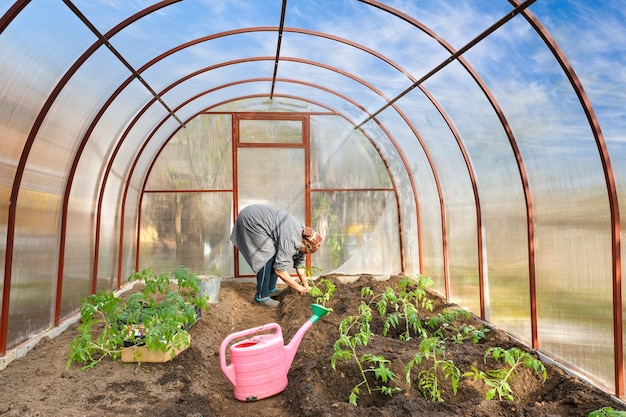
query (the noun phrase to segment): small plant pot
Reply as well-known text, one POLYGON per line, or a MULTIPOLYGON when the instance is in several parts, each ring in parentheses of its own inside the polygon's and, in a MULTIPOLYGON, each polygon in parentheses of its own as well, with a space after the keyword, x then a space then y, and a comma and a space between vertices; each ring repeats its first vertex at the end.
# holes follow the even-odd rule
MULTIPOLYGON (((123 349, 121 355, 121 362, 163 363, 169 361, 177 356, 187 348, 176 349, 172 346, 165 351, 157 350, 151 350, 144 346, 131 346, 123 349)), ((190 335, 187 335, 187 341, 186 345, 190 346, 190 335)))

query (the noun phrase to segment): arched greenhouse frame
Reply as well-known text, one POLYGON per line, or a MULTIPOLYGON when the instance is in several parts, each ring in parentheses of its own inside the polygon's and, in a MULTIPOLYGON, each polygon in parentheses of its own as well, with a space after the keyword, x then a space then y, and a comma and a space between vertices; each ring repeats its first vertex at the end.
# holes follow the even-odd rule
POLYGON ((424 275, 433 278, 434 290, 619 398, 624 398, 624 244, 626 193, 626 100, 625 7, 617 0, 400 1, 346 0, 183 1, 19 0, 0 3, 0 192, 1 272, 0 356, 5 366, 33 341, 76 316, 82 298, 103 289, 122 289, 131 273, 149 267, 162 272, 182 264, 200 274, 237 278, 254 275, 228 238, 238 211, 255 202, 275 205, 292 213, 325 235, 323 247, 308 263, 329 274, 424 275))

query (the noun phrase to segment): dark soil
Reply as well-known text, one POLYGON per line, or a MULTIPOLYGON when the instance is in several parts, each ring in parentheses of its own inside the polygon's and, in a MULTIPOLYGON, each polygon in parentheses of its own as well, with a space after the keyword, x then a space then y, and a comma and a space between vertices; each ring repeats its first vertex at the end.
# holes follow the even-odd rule
MULTIPOLYGON (((0 372, 0 416, 86 416, 165 416, 172 417, 245 416, 268 417, 307 416, 478 416, 587 417, 591 411, 607 406, 624 411, 623 404, 611 400, 611 396, 552 365, 546 365, 548 375, 545 384, 529 369, 519 369, 511 384, 516 401, 485 400, 487 388, 482 382, 466 377, 461 379, 457 394, 453 394, 449 380, 442 383, 443 402, 429 402, 418 389, 417 375, 420 368, 415 368, 410 389, 405 382, 404 367, 418 351, 420 338, 402 342, 389 335, 383 338, 380 322, 373 321, 372 328, 377 334, 361 352, 381 355, 392 362, 391 367, 398 377, 387 385, 401 388, 390 397, 377 391, 370 395, 363 386, 356 407, 348 403, 349 392, 361 381, 355 362, 338 362, 336 371, 331 368, 333 345, 337 338, 339 322, 349 315, 358 315, 358 306, 363 299, 360 293, 361 287, 368 286, 379 295, 388 285, 396 288, 399 278, 395 277, 388 281, 379 281, 364 275, 355 282, 343 285, 333 277, 327 277, 337 285, 336 293, 326 305, 333 311, 319 320, 304 336, 288 374, 288 386, 282 393, 259 401, 243 402, 235 399, 233 387, 219 367, 219 347, 225 337, 235 332, 274 322, 280 324, 286 345, 312 314, 309 304, 316 300, 289 290, 279 296, 282 304, 276 310, 252 304, 254 284, 235 280, 222 282, 220 297, 191 329, 191 346, 168 363, 127 364, 106 359, 91 370, 82 371, 75 364, 66 370, 70 341, 76 334, 76 324, 55 339, 45 339, 24 357, 13 362, 0 372)), ((490 347, 519 347, 532 352, 493 328, 478 345, 469 340, 461 344, 446 343, 447 355, 463 373, 469 371, 472 365, 484 370, 496 368, 497 364, 483 362, 484 352, 490 347)), ((433 295, 435 308, 431 315, 451 307, 433 295)), ((477 320, 474 325, 480 328, 483 324, 477 320)))

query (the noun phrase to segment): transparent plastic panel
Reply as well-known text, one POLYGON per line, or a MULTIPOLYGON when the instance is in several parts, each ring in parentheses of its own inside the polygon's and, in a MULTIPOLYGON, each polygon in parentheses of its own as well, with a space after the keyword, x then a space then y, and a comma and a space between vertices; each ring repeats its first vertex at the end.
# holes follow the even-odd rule
MULTIPOLYGON (((279 81, 276 85, 276 90, 287 92, 290 97, 285 97, 285 94, 276 94, 272 101, 277 101, 277 107, 282 103, 286 104, 285 99, 300 98, 311 102, 313 106, 320 106, 320 103, 324 103, 324 111, 338 111, 355 120, 364 117, 363 109, 351 103, 345 101, 342 97, 320 89, 293 83, 286 86, 279 81)), ((212 112, 217 110, 210 105, 221 105, 228 102, 237 101, 257 95, 266 95, 270 89, 270 82, 263 81, 236 85, 214 91, 200 97, 184 108, 185 113, 191 117, 207 108, 212 112), (190 106, 196 109, 196 114, 186 109, 190 106)), ((259 107, 264 108, 272 106, 269 99, 265 98, 259 107)), ((284 111, 304 111, 303 107, 298 106, 292 109, 287 109, 284 111)), ((256 110, 255 108, 249 109, 245 106, 242 111, 256 110)), ((215 107, 222 110, 231 106, 215 107)), ((181 118, 185 120, 184 114, 181 118)), ((177 114, 181 114, 180 109, 177 114)))
POLYGON ((325 238, 323 245, 314 255, 313 264, 322 270, 323 274, 336 273, 350 275, 365 273, 387 275, 397 273, 401 270, 397 205, 394 193, 390 191, 336 191, 334 192, 314 192, 311 197, 312 209, 312 227, 316 228, 325 238))
POLYGON ((575 365, 608 383, 613 381, 613 343, 605 343, 613 336, 612 307, 611 241, 610 214, 605 180, 598 148, 578 99, 566 76, 540 39, 532 32, 520 37, 526 24, 523 19, 516 19, 500 29, 501 36, 487 39, 467 54, 470 62, 476 61, 480 72, 508 117, 527 171, 534 213, 538 327, 539 346, 545 352, 575 365), (478 58, 493 50, 516 51, 496 69, 489 65, 482 66, 478 58))
MULTIPOLYGON (((167 6, 136 21, 111 39, 112 45, 130 59, 131 66, 140 67, 153 58, 170 49, 193 40, 223 32, 249 27, 279 27, 282 2, 279 0, 267 0, 260 2, 230 2, 226 3, 210 1, 182 1, 167 6)), ((111 7, 102 7, 90 8, 90 1, 82 0, 81 8, 105 30, 117 23, 120 14, 109 17, 107 13, 118 13, 111 7)), ((235 49, 242 51, 258 49, 257 55, 275 55, 277 39, 276 32, 273 32, 271 39, 256 42, 252 37, 250 42, 240 41, 234 44, 235 49)), ((214 57, 219 61, 224 60, 231 53, 233 48, 220 46, 208 48, 190 57, 189 63, 205 61, 214 57)), ((129 15, 134 6, 123 4, 124 13, 129 15)), ((178 69, 176 73, 188 73, 188 70, 178 69)))
MULTIPOLYGON (((402 74, 395 68, 384 61, 382 57, 376 56, 368 52, 334 40, 308 34, 285 32, 282 39, 281 50, 285 55, 321 63, 346 72, 365 80, 387 97, 392 97, 408 87, 411 83, 408 77, 402 74), (306 48, 301 47, 306 44, 306 48)), ((302 80, 303 74, 298 75, 291 71, 286 73, 286 76, 292 76, 302 80)), ((279 77, 283 76, 282 66, 279 66, 278 73, 279 77)), ((290 68, 285 66, 286 71, 290 68)), ((323 80, 319 80, 323 85, 323 80)))
POLYGON ((181 264, 195 273, 224 276, 233 276, 234 272, 233 254, 234 250, 229 238, 233 220, 232 193, 199 192, 195 193, 144 193, 141 215, 140 270, 149 266, 157 273, 169 272, 181 264), (175 225, 180 221, 180 230, 177 232, 175 225))
MULTIPOLYGON (((618 195, 622 236, 626 229, 626 136, 623 128, 626 123, 626 97, 623 93, 626 88, 626 80, 618 69, 626 67, 626 57, 621 39, 626 31, 626 17, 623 2, 616 0, 601 1, 597 0, 571 2, 561 0, 553 3, 561 12, 555 15, 542 1, 531 8, 552 35, 580 79, 598 120, 609 154, 618 195)), ((604 307, 595 309, 591 316, 602 321, 603 334, 607 332, 606 315, 610 315, 611 301, 607 299, 608 283, 604 278, 601 286, 602 300, 595 300, 596 294, 590 299, 588 294, 583 295, 585 304, 599 303, 604 307), (598 313, 602 313, 605 317, 598 317, 598 313)), ((604 363, 597 363, 595 367, 605 367, 603 383, 610 386, 614 384, 612 377, 612 358, 608 357, 604 363)), ((607 235, 594 236, 589 245, 600 239, 603 256, 599 261, 606 262, 607 235)), ((626 246, 622 238, 621 247, 621 279, 626 276, 626 246)), ((599 226, 606 230, 606 219, 589 232, 596 234, 599 226)), ((594 337, 595 328, 593 332, 584 332, 585 339, 594 337)), ((605 341, 606 348, 613 347, 608 336, 605 341)), ((625 286, 622 284, 622 300, 626 300, 625 286)), ((622 304, 622 315, 626 318, 626 303, 622 304)), ((606 270, 601 274, 607 276, 612 271, 606 270)), ((626 325, 622 325, 622 331, 626 336, 626 325)), ((605 196, 598 195, 598 200, 606 200, 605 196)), ((604 217, 609 214, 603 209, 604 217)), ((597 356, 597 361, 601 360, 602 356, 597 356)), ((603 355, 610 356, 607 351, 603 355)))
POLYGON ((328 110, 321 106, 308 102, 287 97, 279 97, 269 100, 265 97, 258 97, 256 98, 250 98, 234 100, 227 103, 211 107, 209 112, 224 112, 251 111, 261 112, 263 111, 282 112, 324 112, 328 110))
MULTIPOLYGON (((217 66, 210 66, 200 63, 195 73, 188 77, 187 74, 174 74, 179 77, 175 78, 168 72, 165 73, 170 75, 159 84, 163 90, 156 91, 172 108, 176 108, 179 104, 203 95, 229 88, 233 85, 242 85, 248 88, 258 88, 260 92, 267 94, 271 89, 271 80, 270 75, 273 71, 274 59, 269 57, 264 60, 251 62, 239 61, 217 66)), ((206 104, 207 106, 216 104, 217 100, 206 104)), ((250 90, 249 95, 257 90, 250 90)))
POLYGON ((304 148, 239 148, 237 153, 238 187, 238 211, 249 205, 258 203, 271 205, 285 210, 300 219, 304 222, 305 207, 304 181, 305 177, 304 162, 304 148))
POLYGON ((147 110, 141 118, 128 130, 124 131, 123 139, 116 154, 112 166, 124 174, 124 179, 132 171, 135 176, 143 177, 153 158, 166 140, 181 126, 177 121, 165 113, 165 109, 157 103, 153 103, 147 110), (165 120, 163 124, 160 123, 165 120))
POLYGON ((343 188, 391 188, 392 186, 387 169, 377 151, 369 140, 344 119, 338 116, 311 116, 311 185, 312 189, 343 188))
POLYGON ((8 9, 12 6, 12 3, 8 2, 3 2, 5 3, 0 4, 0 16, 1 16, 5 13, 6 13, 8 9))
MULTIPOLYGON (((422 240, 422 274, 429 277, 433 280, 433 289, 445 295, 445 282, 443 256, 443 244, 441 206, 433 170, 420 144, 406 122, 394 110, 387 110, 380 115, 380 119, 384 121, 384 125, 394 134, 391 138, 399 149, 400 155, 390 156, 387 160, 394 173, 409 169, 419 204, 417 214, 422 240)), ((409 196, 414 195, 413 188, 408 188, 409 196)), ((417 239, 417 234, 412 238, 417 239)), ((379 139, 376 143, 381 143, 379 139)))
POLYGON ((404 256, 404 272, 408 274, 418 274, 423 272, 420 268, 420 259, 418 227, 418 220, 421 215, 417 213, 417 205, 421 198, 415 190, 410 173, 411 167, 415 166, 416 161, 408 160, 409 168, 403 163, 402 157, 390 139, 387 132, 382 130, 378 124, 370 122, 364 125, 364 130, 376 145, 383 159, 387 164, 397 195, 398 203, 400 207, 399 219, 401 223, 400 227, 402 232, 402 252, 404 256))
MULTIPOLYGON (((445 218, 446 246, 450 279, 450 300, 478 312, 480 311, 480 293, 478 271, 478 237, 476 203, 472 187, 468 165, 463 157, 462 149, 453 135, 453 126, 448 126, 433 102, 420 89, 415 89, 396 103, 403 113, 407 115, 425 146, 430 160, 428 161, 421 145, 407 124, 402 122, 396 113, 384 112, 386 126, 393 126, 394 137, 409 161, 424 161, 415 168, 414 176, 419 177, 426 170, 433 171, 439 183, 445 218)), ((424 201, 426 207, 430 206, 431 214, 437 217, 436 209, 441 210, 438 194, 432 202, 424 201)), ((440 253, 437 265, 442 264, 444 247, 442 245, 433 247, 435 253, 440 253)), ((428 229, 434 235, 442 235, 444 230, 428 229)), ((440 220, 437 225, 442 226, 440 220)))
MULTIPOLYGON (((319 1, 313 2, 302 0, 289 2, 286 15, 286 25, 293 27, 301 27, 318 32, 328 33, 340 40, 304 39, 306 35, 284 34, 283 47, 290 52, 290 56, 301 56, 305 58, 326 63, 356 75, 372 83, 389 97, 393 97, 411 85, 418 77, 423 75, 442 61, 450 54, 430 35, 410 22, 405 21, 378 7, 359 2, 347 1, 319 1), (384 55, 385 62, 355 47, 342 44, 341 39, 349 40, 375 54, 384 55), (303 48, 299 45, 306 44, 316 45, 310 48, 303 48)), ((408 14, 422 18, 421 14, 414 14, 417 9, 429 15, 436 13, 436 7, 432 7, 430 2, 402 2, 396 2, 395 7, 408 14)), ((378 105, 361 99, 361 102, 373 111, 378 105)), ((280 66, 280 75, 284 74, 285 64, 280 66)))
POLYGON ((276 32, 264 31, 256 31, 251 33, 234 34, 209 40, 188 46, 171 54, 156 62, 142 72, 142 76, 157 91, 161 90, 170 84, 196 71, 211 69, 209 74, 220 74, 215 76, 215 80, 210 82, 207 87, 214 87, 222 84, 223 80, 232 79, 238 80, 252 78, 251 74, 259 73, 259 68, 270 70, 263 72, 260 76, 271 78, 273 70, 273 62, 267 59, 242 65, 228 65, 223 67, 224 63, 248 58, 263 57, 269 57, 274 58, 276 53, 276 32), (212 65, 218 68, 212 69, 212 65))
MULTIPOLYGON (((56 237, 59 219, 58 210, 60 199, 58 194, 41 190, 22 189, 18 198, 16 211, 14 245, 8 319, 7 348, 10 349, 49 327, 53 320, 58 252, 56 237)), ((29 176, 25 174, 25 183, 31 182, 29 176)))
POLYGON ((94 221, 95 206, 96 199, 89 195, 80 196, 72 195, 68 203, 68 212, 67 216, 64 255, 63 282, 61 305, 61 316, 66 317, 76 312, 81 306, 81 298, 91 294, 93 268, 95 228, 94 221))
MULTIPOLYGON (((86 46, 95 39, 62 3, 33 2, 28 4, 4 31, 0 37, 0 77, 3 81, 0 90, 0 194, 4 197, 0 206, 5 215, 1 217, 0 229, 6 237, 10 194, 19 160, 38 113, 57 82, 86 46)), ((11 348, 49 326, 53 319, 53 301, 57 267, 56 228, 58 224, 58 206, 62 176, 58 171, 64 162, 50 159, 63 153, 56 153, 48 137, 40 148, 34 149, 34 154, 40 150, 53 151, 48 155, 40 155, 32 158, 23 178, 17 203, 17 210, 14 239, 9 326, 6 347, 11 348)), ((2 239, 2 288, 3 292, 6 243, 6 239, 2 239)), ((9 7, 13 2, 5 2, 9 7)))
POLYGON ((201 115, 186 124, 185 128, 178 131, 159 154, 151 170, 146 186, 146 190, 232 190, 232 123, 230 115, 217 114, 219 115, 201 115))
POLYGON ((101 212, 99 256, 98 261, 98 288, 116 288, 119 276, 121 284, 125 283, 130 273, 135 272, 135 253, 137 238, 137 215, 139 211, 139 196, 138 191, 153 157, 167 137, 179 126, 174 119, 166 117, 163 107, 159 104, 153 104, 145 113, 139 122, 133 125, 131 130, 124 135, 124 141, 119 145, 106 182, 101 212), (152 132, 152 128, 164 118, 166 118, 165 124, 160 125, 160 132, 152 132), (125 211, 123 225, 120 218, 123 198, 125 211), (132 181, 128 188, 126 179, 132 174, 132 181), (122 247, 120 251, 120 234, 123 234, 122 247), (118 265, 117 261, 120 252, 122 257, 118 265), (121 263, 121 275, 117 270, 121 263), (153 139, 146 143, 147 136, 153 139))
MULTIPOLYGON (((381 2, 396 8, 400 11, 415 18, 423 25, 457 49, 462 47, 513 9, 509 2, 497 2, 486 0, 481 1, 471 0, 448 1, 444 0, 433 0, 421 2, 414 1, 408 2, 397 0, 389 0, 381 2)), ((398 22, 394 20, 392 26, 397 26, 398 22)))
MULTIPOLYGON (((281 61, 280 66, 280 78, 284 80, 302 80, 305 75, 308 83, 312 83, 323 88, 326 88, 344 96, 353 101, 372 109, 376 109, 381 107, 386 104, 385 97, 373 86, 369 84, 370 77, 353 79, 345 73, 337 66, 332 63, 322 66, 313 65, 307 62, 285 61, 281 61)), ((289 84, 284 84, 284 89, 278 92, 288 93, 289 84)))
POLYGON ((113 290, 117 288, 118 265, 117 261, 119 256, 120 236, 120 222, 119 211, 122 186, 121 176, 114 172, 109 178, 103 193, 101 204, 100 223, 96 225, 100 230, 99 239, 96 243, 98 247, 97 282, 97 290, 113 290))
POLYGON ((138 179, 134 179, 130 184, 126 191, 123 215, 123 223, 120 228, 123 234, 122 245, 122 249, 120 255, 121 272, 119 278, 122 285, 128 282, 128 277, 137 270, 137 259, 136 257, 137 249, 140 238, 138 234, 138 226, 140 210, 139 204, 140 190, 138 187, 138 179))
POLYGON ((239 120, 239 139, 240 143, 268 143, 287 144, 285 143, 299 144, 303 144, 302 125, 302 120, 239 120))
POLYGON ((116 3, 114 4, 107 0, 73 0, 72 2, 96 27, 100 32, 104 33, 120 22, 130 17, 134 14, 159 2, 154 0, 146 0, 130 2, 116 3))
POLYGON ((524 341, 530 341, 530 316, 527 221, 525 200, 519 171, 511 145, 502 126, 486 97, 461 66, 453 62, 427 81, 424 86, 438 101, 455 125, 466 148, 475 170, 484 228, 486 287, 486 297, 491 301, 486 307, 487 318, 497 325, 503 327, 524 341))

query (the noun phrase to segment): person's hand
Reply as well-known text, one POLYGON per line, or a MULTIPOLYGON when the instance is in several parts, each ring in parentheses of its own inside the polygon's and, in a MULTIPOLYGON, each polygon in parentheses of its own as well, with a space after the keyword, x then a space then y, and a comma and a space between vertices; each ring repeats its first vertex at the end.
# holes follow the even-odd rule
POLYGON ((301 289, 298 292, 301 294, 309 294, 311 288, 310 287, 307 282, 303 285, 301 285, 301 289))

